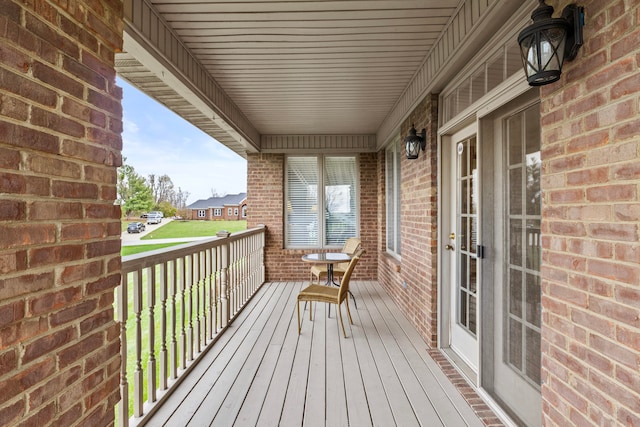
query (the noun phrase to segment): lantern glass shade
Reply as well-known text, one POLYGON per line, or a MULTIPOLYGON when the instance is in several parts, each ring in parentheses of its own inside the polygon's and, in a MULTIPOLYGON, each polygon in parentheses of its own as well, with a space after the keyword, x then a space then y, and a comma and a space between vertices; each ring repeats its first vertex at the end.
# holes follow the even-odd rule
POLYGON ((530 85, 534 86, 538 86, 551 83, 560 79, 562 68, 565 58, 565 49, 568 26, 563 20, 557 19, 555 25, 546 25, 547 28, 534 28, 526 34, 522 34, 519 41, 526 77, 530 85))
POLYGON ((419 155, 421 141, 416 137, 412 138, 408 136, 405 140, 406 150, 407 159, 417 159, 419 155))

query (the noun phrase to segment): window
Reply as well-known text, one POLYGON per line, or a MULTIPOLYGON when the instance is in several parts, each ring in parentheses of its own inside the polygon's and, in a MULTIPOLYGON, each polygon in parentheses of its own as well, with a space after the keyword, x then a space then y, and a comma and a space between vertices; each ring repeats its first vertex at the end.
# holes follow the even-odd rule
POLYGON ((205 218, 206 216, 206 210, 198 210, 198 218, 205 218))
POLYGON ((220 208, 214 208, 214 216, 218 217, 222 216, 222 209, 220 208))
POLYGON ((234 216, 237 217, 238 215, 238 208, 235 208, 234 211, 234 216))
POLYGON ((242 217, 245 218, 247 217, 247 207, 246 205, 242 207, 242 217))
POLYGON ((286 248, 331 247, 341 247, 346 239, 358 235, 358 225, 357 160, 355 156, 310 156, 306 157, 288 157, 286 167, 286 248))
POLYGON ((401 163, 400 137, 398 136, 390 146, 386 150, 385 172, 386 190, 386 251, 399 257, 401 254, 400 214, 401 210, 401 171, 400 167, 401 163))
POLYGON ((228 208, 228 216, 231 217, 232 215, 232 208, 228 208))

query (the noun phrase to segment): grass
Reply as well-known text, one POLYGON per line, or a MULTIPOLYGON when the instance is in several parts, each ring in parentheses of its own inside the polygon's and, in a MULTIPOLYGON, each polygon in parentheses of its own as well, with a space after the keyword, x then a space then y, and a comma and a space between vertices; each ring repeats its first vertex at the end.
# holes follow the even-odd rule
POLYGON ((182 244, 183 243, 165 243, 163 244, 150 244, 130 246, 123 246, 121 252, 121 256, 126 256, 148 251, 150 251, 182 244))
MULTIPOLYGON (((246 230, 246 221, 175 221, 175 220, 154 230, 141 238, 141 240, 147 240, 169 238, 193 237, 208 236, 214 237, 220 230, 225 230, 231 233, 246 230)), ((151 228, 156 226, 147 226, 151 228)))

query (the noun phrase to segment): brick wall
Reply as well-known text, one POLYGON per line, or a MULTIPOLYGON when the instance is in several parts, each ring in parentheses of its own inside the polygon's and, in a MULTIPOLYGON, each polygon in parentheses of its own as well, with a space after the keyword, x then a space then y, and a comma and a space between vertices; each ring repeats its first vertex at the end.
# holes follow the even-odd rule
POLYGON ((120 210, 112 204, 116 196, 116 168, 121 162, 121 90, 115 86, 114 53, 122 45, 121 1, 0 1, 0 425, 110 425, 113 421, 113 407, 119 398, 119 331, 113 313, 113 290, 120 280, 120 210))
MULTIPOLYGON (((560 82, 545 87, 541 90, 544 207, 543 214, 543 385, 542 389, 544 420, 547 425, 640 425, 640 185, 640 4, 636 1, 612 0, 608 1, 582 1, 586 14, 585 43, 574 62, 567 63, 560 82)), ((555 9, 558 13, 569 1, 562 1, 555 9)))
MULTIPOLYGON (((309 280, 309 265, 300 260, 302 256, 312 250, 292 250, 284 249, 284 174, 285 156, 281 154, 248 154, 247 159, 248 163, 247 202, 248 207, 247 227, 252 228, 259 224, 267 225, 265 257, 266 281, 290 281, 309 280)), ((363 247, 367 250, 367 254, 359 263, 353 275, 354 280, 376 280, 377 253, 375 249, 377 245, 377 204, 376 172, 377 158, 375 154, 360 154, 360 230, 363 247)))
POLYGON ((429 345, 436 346, 437 339, 437 175, 437 95, 429 95, 415 109, 401 127, 402 141, 414 124, 419 133, 423 127, 427 132, 427 146, 418 159, 408 160, 404 154, 401 163, 401 235, 402 259, 401 263, 394 258, 385 254, 386 231, 385 211, 384 152, 379 153, 378 184, 380 191, 380 201, 379 205, 380 223, 381 261, 379 267, 379 280, 429 345))

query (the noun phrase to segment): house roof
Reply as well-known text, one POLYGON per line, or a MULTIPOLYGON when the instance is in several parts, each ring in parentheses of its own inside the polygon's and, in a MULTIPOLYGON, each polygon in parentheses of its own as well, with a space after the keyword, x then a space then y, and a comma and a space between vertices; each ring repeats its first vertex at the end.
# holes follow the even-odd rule
POLYGON ((230 194, 220 197, 212 197, 208 199, 201 199, 187 206, 188 209, 199 209, 220 208, 231 205, 235 206, 239 205, 246 200, 246 193, 245 192, 241 193, 235 194, 230 194))

